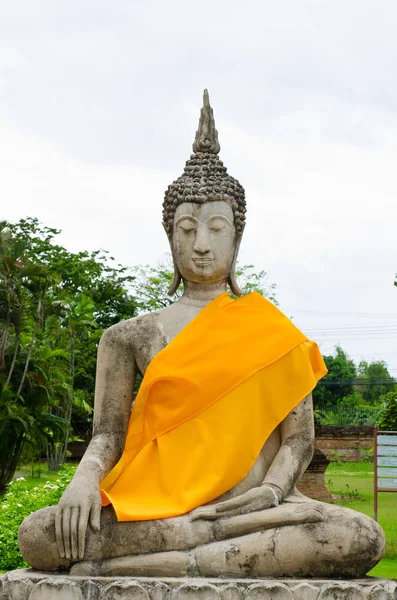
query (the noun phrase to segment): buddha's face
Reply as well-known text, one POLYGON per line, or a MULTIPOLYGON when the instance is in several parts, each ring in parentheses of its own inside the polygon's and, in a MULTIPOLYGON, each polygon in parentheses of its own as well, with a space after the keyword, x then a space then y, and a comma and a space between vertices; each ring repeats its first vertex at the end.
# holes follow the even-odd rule
POLYGON ((202 204, 194 203, 184 203, 178 206, 175 215, 172 245, 174 257, 183 279, 193 282, 215 282, 227 279, 230 273, 234 256, 236 240, 233 211, 230 205, 224 201, 208 201, 202 204))

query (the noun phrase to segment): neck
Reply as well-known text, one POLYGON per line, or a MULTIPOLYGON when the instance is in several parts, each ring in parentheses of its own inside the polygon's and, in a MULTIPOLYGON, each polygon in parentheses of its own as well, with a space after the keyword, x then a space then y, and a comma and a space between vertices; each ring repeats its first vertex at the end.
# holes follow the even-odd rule
POLYGON ((184 291, 182 297, 179 301, 181 303, 199 307, 201 308, 207 305, 217 296, 227 291, 227 284, 226 280, 214 282, 203 282, 197 283, 184 280, 184 291))

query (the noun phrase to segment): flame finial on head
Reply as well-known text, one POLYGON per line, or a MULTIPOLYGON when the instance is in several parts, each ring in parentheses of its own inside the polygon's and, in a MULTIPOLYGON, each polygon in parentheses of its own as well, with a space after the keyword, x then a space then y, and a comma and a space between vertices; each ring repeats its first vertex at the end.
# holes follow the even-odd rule
POLYGON ((220 150, 220 145, 218 139, 218 133, 215 127, 215 122, 212 107, 211 109, 208 92, 205 88, 203 95, 203 106, 201 110, 199 124, 193 145, 193 152, 197 153, 200 152, 204 152, 212 154, 219 154, 220 150))

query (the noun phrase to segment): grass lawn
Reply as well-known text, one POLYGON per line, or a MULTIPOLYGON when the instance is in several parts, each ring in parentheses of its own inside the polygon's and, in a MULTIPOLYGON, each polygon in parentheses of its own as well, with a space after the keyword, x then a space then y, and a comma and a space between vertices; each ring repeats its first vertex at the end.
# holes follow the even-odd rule
POLYGON ((34 475, 32 475, 32 471, 31 467, 27 466, 21 466, 16 472, 14 476, 14 480, 20 477, 24 477, 26 486, 29 489, 36 487, 44 486, 46 482, 55 483, 59 476, 59 472, 50 471, 46 463, 42 463, 41 465, 35 465, 34 475))
MULTIPOLYGON (((332 494, 344 495, 343 499, 334 501, 338 504, 343 505, 373 517, 373 465, 369 463, 331 463, 325 474, 325 483, 332 494)), ((386 534, 387 545, 385 557, 380 562, 368 575, 397 579, 397 492, 395 493, 378 493, 378 519, 386 534)))

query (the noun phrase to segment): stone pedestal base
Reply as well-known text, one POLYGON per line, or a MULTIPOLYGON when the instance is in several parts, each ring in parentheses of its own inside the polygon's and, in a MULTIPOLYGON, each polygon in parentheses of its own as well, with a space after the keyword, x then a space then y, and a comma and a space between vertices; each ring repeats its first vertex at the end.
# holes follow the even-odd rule
POLYGON ((192 579, 160 578, 96 577, 87 579, 83 577, 71 577, 67 575, 57 575, 25 569, 0 575, 0 600, 397 600, 397 582, 375 578, 367 578, 356 580, 321 580, 287 579, 281 580, 265 579, 210 579, 202 578, 192 579))

